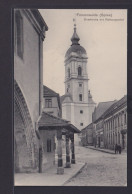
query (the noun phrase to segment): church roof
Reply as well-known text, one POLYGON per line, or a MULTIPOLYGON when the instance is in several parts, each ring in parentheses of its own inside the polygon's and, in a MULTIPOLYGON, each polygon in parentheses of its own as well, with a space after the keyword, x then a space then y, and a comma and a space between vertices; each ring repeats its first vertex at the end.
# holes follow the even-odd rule
POLYGON ((74 32, 72 38, 71 37, 72 44, 77 45, 79 45, 78 41, 80 40, 80 39, 76 32, 76 25, 74 25, 74 32))
POLYGON ((81 45, 80 47, 79 41, 80 39, 77 34, 76 30, 76 26, 74 26, 74 31, 73 35, 71 39, 72 43, 71 47, 67 50, 65 57, 67 58, 72 52, 74 52, 79 55, 85 54, 86 56, 86 51, 81 45))
POLYGON ((95 122, 98 118, 102 116, 105 111, 113 104, 117 101, 115 99, 114 101, 100 102, 96 108, 95 106, 95 109, 93 113, 93 122, 95 122))
POLYGON ((74 52, 80 55, 81 54, 86 54, 86 51, 82 46, 78 45, 71 45, 71 46, 67 51, 65 57, 67 57, 73 52, 74 52))
POLYGON ((71 94, 67 92, 66 94, 60 97, 61 104, 64 102, 73 102, 71 94))

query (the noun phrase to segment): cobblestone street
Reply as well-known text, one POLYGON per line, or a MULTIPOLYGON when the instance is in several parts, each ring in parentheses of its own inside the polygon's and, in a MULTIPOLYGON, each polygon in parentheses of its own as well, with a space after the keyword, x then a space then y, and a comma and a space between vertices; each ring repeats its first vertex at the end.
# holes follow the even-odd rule
POLYGON ((78 146, 76 146, 76 161, 79 162, 85 162, 86 164, 84 168, 74 177, 67 183, 66 182, 65 186, 124 186, 127 182, 127 154, 125 153, 115 155, 113 154, 105 153, 87 148, 78 146))

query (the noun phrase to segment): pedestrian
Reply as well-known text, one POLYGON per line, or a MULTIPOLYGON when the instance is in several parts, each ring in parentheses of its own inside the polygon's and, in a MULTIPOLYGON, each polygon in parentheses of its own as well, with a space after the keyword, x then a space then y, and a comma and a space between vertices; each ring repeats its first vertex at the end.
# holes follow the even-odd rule
POLYGON ((121 145, 119 144, 118 146, 119 154, 121 154, 121 145))
POLYGON ((115 144, 115 154, 118 153, 118 146, 119 145, 115 144))

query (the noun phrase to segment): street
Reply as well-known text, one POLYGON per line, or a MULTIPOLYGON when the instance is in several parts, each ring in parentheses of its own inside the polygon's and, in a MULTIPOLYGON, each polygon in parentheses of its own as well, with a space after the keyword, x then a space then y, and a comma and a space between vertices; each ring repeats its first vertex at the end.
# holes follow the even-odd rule
POLYGON ((122 155, 116 154, 117 155, 114 154, 104 153, 100 151, 94 150, 88 148, 77 146, 76 147, 76 162, 85 162, 86 164, 84 168, 74 177, 67 183, 66 182, 65 186, 124 186, 127 182, 127 154, 125 153, 120 154, 122 155))

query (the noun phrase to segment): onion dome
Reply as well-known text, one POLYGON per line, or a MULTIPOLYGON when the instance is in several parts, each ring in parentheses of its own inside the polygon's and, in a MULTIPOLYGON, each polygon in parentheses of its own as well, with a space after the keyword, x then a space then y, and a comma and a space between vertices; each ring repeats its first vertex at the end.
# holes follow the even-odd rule
POLYGON ((81 46, 80 46, 79 42, 80 38, 79 37, 77 34, 76 29, 76 25, 74 25, 74 31, 73 35, 71 39, 72 43, 71 47, 67 50, 65 57, 67 57, 73 52, 79 55, 79 56, 83 54, 87 55, 86 54, 86 50, 81 46))

